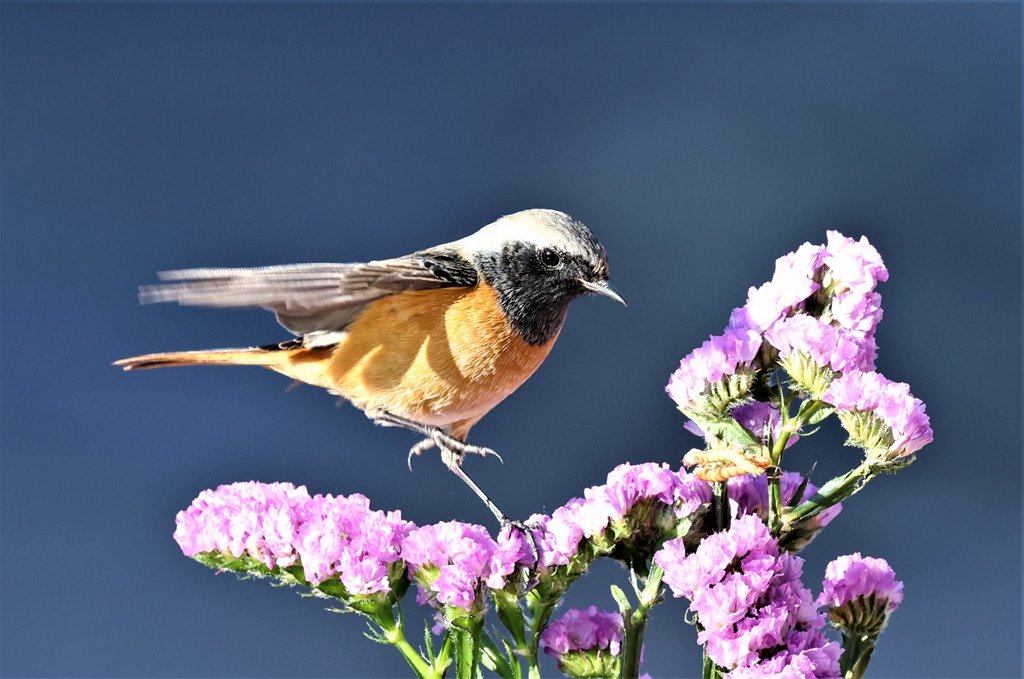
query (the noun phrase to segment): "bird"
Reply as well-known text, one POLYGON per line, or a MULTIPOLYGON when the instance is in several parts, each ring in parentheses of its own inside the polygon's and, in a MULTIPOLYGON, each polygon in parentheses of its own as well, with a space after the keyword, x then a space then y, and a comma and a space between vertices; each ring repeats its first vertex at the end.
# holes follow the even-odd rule
POLYGON ((476 493, 503 526, 513 523, 461 467, 466 454, 501 457, 492 449, 467 443, 468 432, 479 420, 526 381, 548 356, 563 326, 570 303, 583 294, 600 295, 625 305, 619 293, 610 284, 606 250, 583 223, 556 209, 529 209, 504 216, 464 238, 395 258, 361 263, 314 263, 245 268, 199 268, 160 272, 160 284, 139 287, 141 303, 172 302, 182 305, 227 308, 260 307, 274 312, 279 323, 295 337, 275 344, 254 347, 144 354, 114 362, 126 370, 192 365, 252 365, 265 367, 298 381, 321 387, 351 403, 379 425, 403 427, 424 437, 408 453, 409 467, 414 456, 437 446, 444 464, 476 493))

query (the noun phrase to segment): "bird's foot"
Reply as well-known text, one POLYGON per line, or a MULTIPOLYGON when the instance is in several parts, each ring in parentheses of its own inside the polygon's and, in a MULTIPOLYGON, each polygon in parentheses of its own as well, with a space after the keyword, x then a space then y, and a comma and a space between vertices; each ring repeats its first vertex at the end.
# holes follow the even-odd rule
POLYGON ((441 428, 437 426, 424 424, 402 417, 381 409, 365 411, 366 416, 377 424, 383 426, 393 426, 408 429, 424 436, 425 440, 418 443, 409 451, 409 463, 411 468, 411 458, 435 446, 442 450, 442 458, 450 469, 453 464, 461 464, 462 459, 465 455, 472 454, 479 455, 483 457, 492 456, 503 462, 501 456, 492 449, 485 447, 468 444, 453 437, 441 428), (448 451, 449 455, 445 456, 444 451, 448 451))
MULTIPOLYGON (((512 520, 503 514, 498 518, 501 526, 501 530, 517 531, 522 534, 528 544, 531 556, 531 565, 529 570, 535 573, 540 564, 539 561, 540 555, 536 536, 534 532, 540 529, 540 526, 529 521, 525 521, 512 520)), ((533 587, 528 585, 527 590, 533 587)))
POLYGON ((503 463, 501 456, 495 450, 485 447, 468 444, 452 437, 439 429, 432 438, 435 445, 442 450, 442 458, 451 469, 452 463, 460 466, 465 455, 478 455, 482 457, 493 456, 503 463), (446 450, 449 456, 444 455, 446 450))

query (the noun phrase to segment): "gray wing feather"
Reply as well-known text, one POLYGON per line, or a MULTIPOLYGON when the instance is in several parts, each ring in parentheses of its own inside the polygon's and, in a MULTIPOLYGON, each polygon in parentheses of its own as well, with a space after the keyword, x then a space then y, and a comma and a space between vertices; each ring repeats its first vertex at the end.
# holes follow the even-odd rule
POLYGON ((433 289, 453 285, 451 279, 438 269, 435 259, 413 255, 396 259, 353 264, 305 264, 250 268, 203 268, 161 272, 158 276, 166 283, 139 288, 141 303, 172 302, 184 305, 231 308, 260 307, 276 312, 279 323, 297 335, 342 330, 365 306, 376 299, 406 291, 433 289))

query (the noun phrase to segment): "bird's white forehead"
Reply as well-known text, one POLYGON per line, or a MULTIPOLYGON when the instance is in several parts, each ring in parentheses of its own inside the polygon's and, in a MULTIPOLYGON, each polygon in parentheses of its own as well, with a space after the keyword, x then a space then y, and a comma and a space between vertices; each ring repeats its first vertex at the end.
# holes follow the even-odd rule
POLYGON ((514 241, 526 242, 539 247, 553 247, 562 251, 583 250, 583 245, 571 237, 570 233, 562 224, 572 222, 571 217, 559 211, 546 209, 531 209, 505 216, 453 244, 472 252, 500 252, 507 243, 514 241))

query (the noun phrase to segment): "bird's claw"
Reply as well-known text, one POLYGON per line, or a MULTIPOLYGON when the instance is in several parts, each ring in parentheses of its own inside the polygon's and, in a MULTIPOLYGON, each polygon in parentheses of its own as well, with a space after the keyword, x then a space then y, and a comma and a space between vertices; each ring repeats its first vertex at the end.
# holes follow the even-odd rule
POLYGON ((525 522, 511 519, 504 515, 498 518, 502 530, 506 529, 514 530, 518 530, 528 542, 532 559, 531 571, 535 571, 539 564, 539 549, 534 531, 539 530, 540 526, 529 521, 525 522))
POLYGON ((427 450, 433 448, 436 444, 433 440, 428 438, 421 441, 414 445, 410 450, 408 455, 407 464, 411 472, 411 468, 413 457, 421 454, 427 450))
POLYGON ((486 457, 491 456, 496 457, 503 465, 503 459, 497 452, 490 448, 481 446, 472 445, 456 441, 460 457, 463 457, 468 454, 478 455, 482 457, 486 457))

